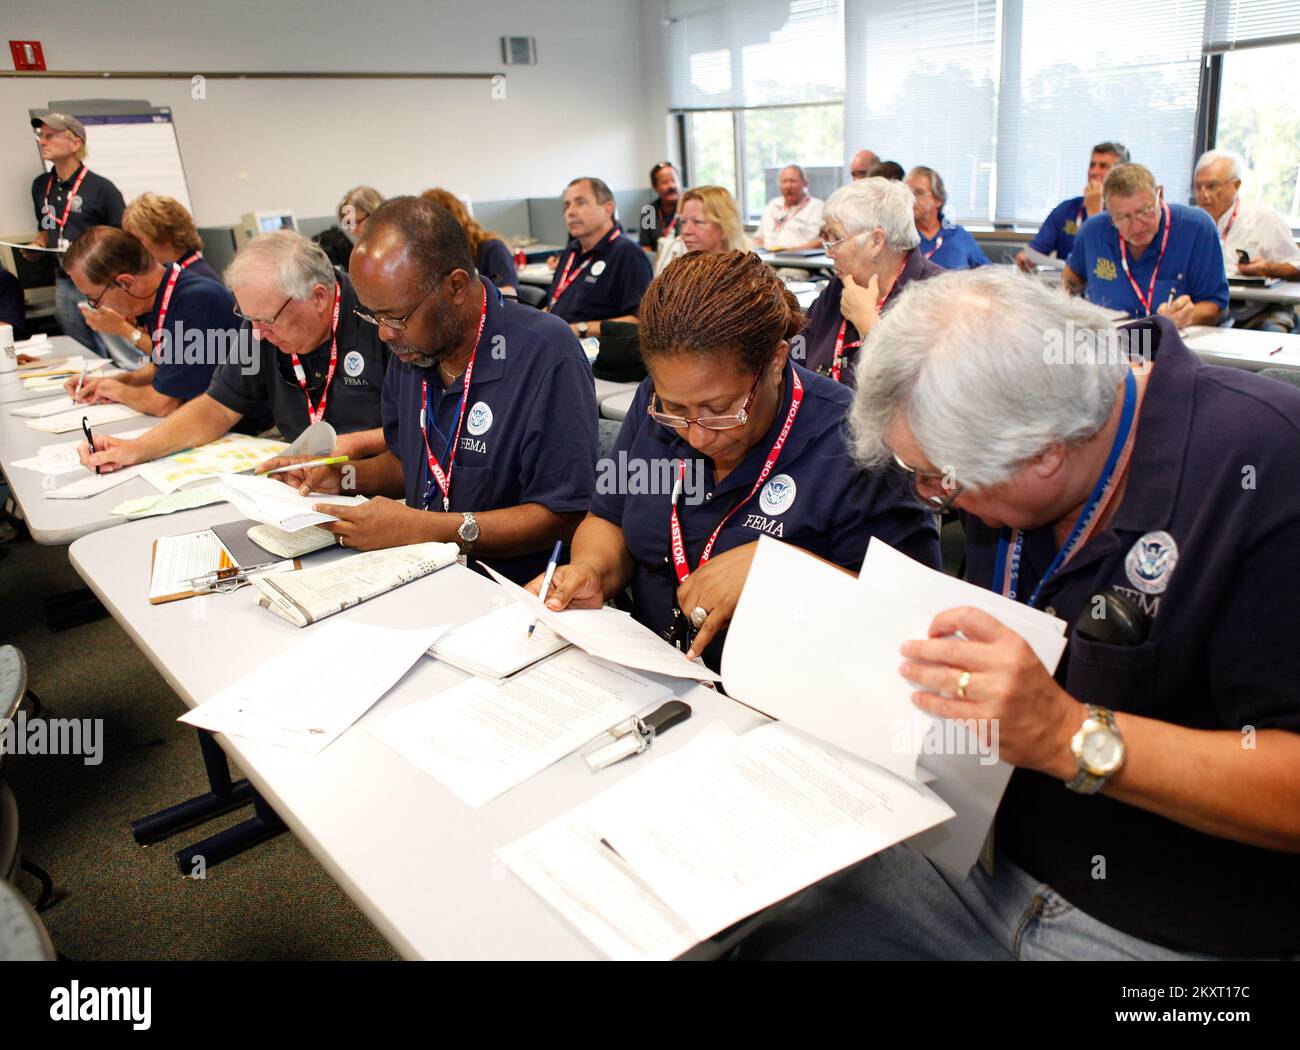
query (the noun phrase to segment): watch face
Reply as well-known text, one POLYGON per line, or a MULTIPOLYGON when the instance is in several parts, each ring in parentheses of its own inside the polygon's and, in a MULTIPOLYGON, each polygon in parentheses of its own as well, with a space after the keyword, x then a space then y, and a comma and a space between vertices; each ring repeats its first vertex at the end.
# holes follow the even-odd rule
POLYGON ((1117 768, 1122 757, 1122 748, 1119 738, 1105 728, 1088 732, 1083 739, 1080 756, 1086 768, 1094 774, 1103 775, 1111 772, 1117 768))
POLYGON ((478 539, 479 533, 479 528, 476 521, 463 521, 461 525, 458 529, 458 535, 467 542, 472 542, 478 539))

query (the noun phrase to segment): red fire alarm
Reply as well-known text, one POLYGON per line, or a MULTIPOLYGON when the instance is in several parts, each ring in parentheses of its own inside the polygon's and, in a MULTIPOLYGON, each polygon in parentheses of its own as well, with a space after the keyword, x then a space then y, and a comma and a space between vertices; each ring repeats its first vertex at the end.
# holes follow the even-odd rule
POLYGON ((14 69, 18 71, 45 71, 46 67, 42 47, 39 41, 20 41, 10 40, 9 44, 14 65, 14 69))

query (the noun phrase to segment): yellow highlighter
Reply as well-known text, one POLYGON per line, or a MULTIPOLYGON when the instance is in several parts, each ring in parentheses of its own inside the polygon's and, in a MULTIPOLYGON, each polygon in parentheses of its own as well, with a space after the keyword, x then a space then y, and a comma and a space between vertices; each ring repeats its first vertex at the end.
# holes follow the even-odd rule
POLYGON ((342 455, 297 463, 275 468, 266 472, 264 476, 324 466, 347 463, 350 457, 346 455, 342 455))

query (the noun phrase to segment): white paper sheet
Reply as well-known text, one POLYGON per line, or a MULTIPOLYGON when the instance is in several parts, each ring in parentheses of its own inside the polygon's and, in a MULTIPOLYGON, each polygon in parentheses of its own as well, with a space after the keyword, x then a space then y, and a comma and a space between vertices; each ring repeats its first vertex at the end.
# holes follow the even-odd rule
POLYGON ((599 664, 581 651, 570 650, 498 684, 474 677, 425 701, 407 706, 370 728, 373 735, 440 782, 470 806, 480 807, 575 751, 607 729, 671 696, 671 691, 628 670, 599 664))
POLYGON ((539 598, 484 564, 484 568, 508 593, 512 598, 526 607, 531 615, 563 637, 592 655, 620 665, 674 677, 705 681, 717 681, 721 678, 700 662, 687 660, 684 654, 658 635, 626 614, 608 607, 592 610, 566 610, 558 613, 548 609, 539 598))
POLYGON ((252 520, 290 532, 312 525, 338 520, 335 516, 317 512, 312 509, 315 504, 326 503, 354 506, 365 501, 365 497, 318 494, 302 496, 289 486, 273 478, 224 473, 218 476, 225 496, 243 514, 252 520))
POLYGON ((952 817, 952 809, 925 787, 894 776, 777 722, 744 733, 720 760, 693 763, 621 800, 617 811, 606 810, 595 820, 605 839, 660 898, 702 936, 710 935, 830 874, 952 817))
POLYGON ((140 467, 134 466, 98 475, 92 473, 57 489, 44 490, 42 494, 44 499, 59 500, 77 500, 90 498, 101 494, 131 480, 139 474, 140 467))
POLYGON ((308 632, 275 657, 179 719, 187 724, 266 742, 300 752, 319 753, 342 734, 409 671, 446 626, 429 626, 405 630, 357 624, 344 620, 331 620, 308 632))
POLYGON ((872 539, 863 571, 882 574, 858 580, 792 546, 765 537, 760 540, 723 652, 723 677, 728 693, 741 701, 905 777, 916 777, 916 759, 924 742, 926 718, 911 702, 912 687, 898 674, 903 641, 927 638, 929 625, 940 612, 965 604, 983 609, 1023 635, 1049 670, 1054 669, 1064 648, 1063 624, 1039 628, 1028 625, 1052 620, 992 593, 927 568, 896 552, 873 561, 871 551, 883 541, 872 539), (816 623, 798 660, 773 658, 773 633, 781 623, 816 623))
POLYGON ((78 406, 67 394, 47 400, 43 400, 30 404, 24 404, 19 407, 12 408, 10 414, 22 418, 40 418, 67 412, 78 406))
POLYGON ((951 816, 951 810, 928 789, 896 777, 775 722, 737 737, 720 724, 712 725, 672 755, 661 758, 574 811, 497 852, 503 862, 605 954, 615 958, 669 959, 693 944, 839 870, 951 816))
POLYGON ((116 404, 79 405, 73 410, 58 414, 28 420, 26 425, 33 429, 48 433, 65 433, 81 429, 83 417, 92 428, 98 426, 143 415, 141 413, 124 405, 116 404))
POLYGON ((441 637, 430 651, 431 656, 478 676, 495 679, 507 677, 561 650, 570 644, 545 625, 538 624, 530 637, 528 627, 533 621, 527 609, 521 604, 509 602, 492 611, 456 627, 441 637))
MULTIPOLYGON (((55 476, 85 469, 81 466, 78 451, 85 439, 81 440, 41 446, 35 456, 12 462, 12 466, 33 470, 48 476, 55 476)), ((147 427, 114 435, 119 438, 124 439, 136 437, 150 429, 147 427)))

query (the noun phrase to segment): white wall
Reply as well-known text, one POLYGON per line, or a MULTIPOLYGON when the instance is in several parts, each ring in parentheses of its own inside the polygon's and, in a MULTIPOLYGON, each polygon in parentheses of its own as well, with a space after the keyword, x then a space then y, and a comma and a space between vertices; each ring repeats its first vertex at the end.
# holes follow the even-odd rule
POLYGON ((40 39, 51 70, 96 71, 415 71, 508 73, 505 100, 493 99, 489 81, 379 80, 207 80, 205 99, 194 100, 189 80, 5 78, 0 144, 0 231, 34 228, 29 189, 39 163, 25 113, 54 99, 138 98, 172 107, 197 220, 203 226, 233 224, 245 210, 287 206, 304 216, 331 214, 343 192, 356 183, 371 183, 388 196, 441 184, 471 199, 488 200, 557 195, 575 174, 598 174, 617 189, 640 187, 648 169, 667 150, 661 72, 646 76, 643 39, 649 18, 640 0, 497 0, 479 3, 447 0, 320 0, 306 5, 275 0, 179 0, 160 6, 152 0, 116 0, 110 5, 74 0, 21 0, 7 5, 5 28, 12 39, 40 39), (506 34, 535 36, 539 63, 531 67, 503 67, 499 37, 506 34))

